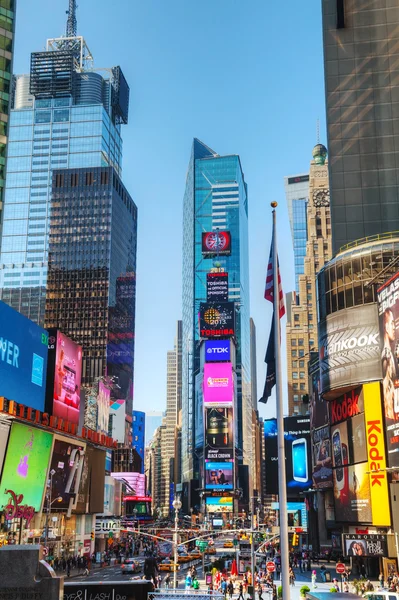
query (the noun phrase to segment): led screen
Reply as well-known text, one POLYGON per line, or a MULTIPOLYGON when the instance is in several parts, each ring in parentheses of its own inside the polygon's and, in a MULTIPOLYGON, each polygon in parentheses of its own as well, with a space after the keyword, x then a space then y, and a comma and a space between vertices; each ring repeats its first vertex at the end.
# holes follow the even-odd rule
POLYGON ((54 471, 51 480, 51 495, 53 499, 61 498, 61 501, 57 501, 56 506, 57 509, 68 509, 71 500, 79 490, 82 475, 85 456, 85 444, 74 444, 69 439, 56 437, 54 441, 54 445, 51 462, 50 471, 54 471))
POLYGON ((221 498, 206 498, 206 509, 208 513, 233 512, 233 497, 223 497, 221 498))
POLYGON ((231 236, 229 231, 221 231, 218 230, 210 232, 202 232, 202 252, 204 257, 212 257, 216 255, 231 255, 231 236))
POLYGON ((233 458, 233 411, 232 407, 219 407, 215 406, 206 408, 205 409, 206 426, 205 429, 205 460, 214 462, 231 461, 233 458))
POLYGON ((219 489, 233 489, 233 463, 217 462, 207 462, 205 465, 206 479, 205 488, 218 490, 219 489))
POLYGON ((105 386, 102 382, 99 382, 99 388, 97 400, 97 431, 103 434, 108 435, 109 416, 110 408, 110 389, 105 386))
POLYGON ((23 494, 23 504, 34 507, 35 511, 40 511, 46 480, 53 438, 51 434, 40 429, 13 422, 2 476, 0 484, 0 507, 7 504, 9 495, 4 492, 11 489, 17 494, 23 494))
POLYGON ((204 368, 203 396, 204 400, 204 404, 224 404, 233 402, 234 395, 233 386, 233 378, 232 363, 205 363, 204 368))
POLYGON ((52 370, 54 379, 54 384, 50 393, 52 392, 52 397, 47 404, 49 412, 54 416, 62 418, 78 425, 81 406, 80 395, 82 364, 82 348, 61 332, 57 330, 49 330, 49 371, 52 370))

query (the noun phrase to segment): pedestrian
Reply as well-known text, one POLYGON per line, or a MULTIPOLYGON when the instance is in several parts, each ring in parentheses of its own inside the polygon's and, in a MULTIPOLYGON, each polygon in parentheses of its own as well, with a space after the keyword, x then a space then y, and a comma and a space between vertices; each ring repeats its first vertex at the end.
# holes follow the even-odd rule
POLYGON ((298 564, 300 572, 302 573, 302 557, 303 556, 299 555, 298 560, 298 564))
POLYGON ((311 577, 312 584, 312 588, 314 589, 317 588, 316 582, 317 578, 316 570, 313 570, 311 577))
POLYGON ((349 585, 347 581, 345 581, 343 585, 343 590, 345 593, 349 593, 349 585))
POLYGON ((295 576, 294 572, 292 568, 290 568, 289 571, 289 584, 292 586, 296 585, 295 584, 295 576))
POLYGON ((70 563, 68 561, 67 566, 66 574, 68 578, 70 577, 71 567, 70 563))
POLYGON ((193 581, 192 586, 194 590, 199 590, 200 586, 199 582, 196 576, 195 575, 193 581))
POLYGON ((170 581, 170 574, 168 573, 165 578, 164 581, 165 589, 169 589, 170 581))
POLYGON ((379 580, 380 589, 381 588, 385 587, 384 586, 384 576, 382 572, 380 572, 378 580, 379 580))
POLYGON ((240 582, 239 587, 239 595, 237 600, 244 600, 243 591, 244 591, 244 587, 242 582, 240 582))
POLYGON ((233 595, 234 591, 234 585, 231 579, 230 580, 227 587, 228 593, 230 600, 232 600, 233 595))
POLYGON ((257 590, 258 592, 258 596, 259 600, 263 600, 262 594, 263 590, 262 588, 262 584, 259 582, 257 590))
POLYGON ((221 583, 221 591, 224 597, 226 597, 227 591, 227 583, 225 579, 223 579, 221 583))
POLYGON ((272 600, 277 600, 277 588, 275 584, 273 584, 272 593, 272 600))
POLYGON ((187 594, 190 591, 192 583, 191 571, 189 570, 187 573, 185 581, 185 590, 187 594))

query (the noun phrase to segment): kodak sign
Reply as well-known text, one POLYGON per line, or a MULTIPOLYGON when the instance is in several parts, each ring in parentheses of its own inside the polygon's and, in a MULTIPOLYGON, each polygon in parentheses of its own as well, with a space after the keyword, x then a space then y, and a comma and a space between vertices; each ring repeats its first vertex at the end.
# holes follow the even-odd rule
POLYGON ((363 385, 366 431, 368 463, 369 470, 372 510, 372 524, 378 526, 390 526, 391 522, 390 518, 389 495, 386 466, 386 455, 382 414, 380 390, 380 384, 376 382, 363 385))

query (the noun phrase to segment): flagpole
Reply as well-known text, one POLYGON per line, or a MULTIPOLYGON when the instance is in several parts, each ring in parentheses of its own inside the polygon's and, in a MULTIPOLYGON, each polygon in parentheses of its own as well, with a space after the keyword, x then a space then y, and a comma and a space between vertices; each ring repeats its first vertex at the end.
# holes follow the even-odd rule
POLYGON ((276 374, 276 405, 277 427, 278 459, 279 505, 280 539, 281 571, 281 581, 283 593, 283 600, 289 600, 290 596, 289 577, 289 548, 288 525, 287 498, 285 462, 284 428, 282 382, 281 357, 280 310, 279 283, 279 271, 277 247, 276 212, 277 202, 271 202, 273 221, 273 261, 274 283, 273 298, 274 308, 273 312, 274 318, 275 354, 276 374))

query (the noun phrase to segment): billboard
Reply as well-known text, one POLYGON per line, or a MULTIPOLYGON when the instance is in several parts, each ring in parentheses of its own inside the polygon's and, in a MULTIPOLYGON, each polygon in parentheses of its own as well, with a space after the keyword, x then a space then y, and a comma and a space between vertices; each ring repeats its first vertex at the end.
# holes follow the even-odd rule
MULTIPOLYGON (((284 430, 286 465, 287 494, 288 498, 296 499, 303 490, 307 490, 312 485, 311 458, 310 427, 310 422, 309 417, 299 416, 297 417, 288 417, 284 418, 284 430)), ((277 423, 276 419, 269 419, 264 421, 264 427, 266 458, 268 467, 266 470, 266 489, 268 494, 278 494, 278 459, 277 436, 277 423)))
POLYGON ((46 331, 0 300, 0 392, 2 396, 40 411, 44 411, 45 401, 47 362, 48 351, 47 346, 47 340, 48 336, 46 331))
POLYGON ((313 486, 318 489, 325 489, 332 488, 333 484, 332 471, 332 457, 331 452, 330 429, 329 425, 316 429, 312 429, 312 472, 313 486))
POLYGON ((233 376, 232 363, 205 363, 204 368, 203 393, 203 400, 204 404, 221 404, 232 403, 234 399, 233 376))
POLYGON ((202 449, 204 444, 204 425, 203 418, 204 420, 203 409, 204 411, 203 402, 203 373, 201 372, 195 376, 195 439, 195 447, 202 449))
POLYGON ((52 499, 60 498, 63 499, 56 504, 57 510, 69 510, 74 507, 78 500, 78 493, 81 485, 82 473, 84 469, 85 451, 86 443, 74 443, 68 438, 59 436, 55 436, 50 468, 50 472, 54 471, 51 478, 51 495, 52 499))
POLYGON ((105 450, 89 446, 87 448, 87 453, 89 458, 90 472, 90 485, 89 508, 89 513, 102 513, 104 506, 105 473, 105 450))
POLYGON ((99 381, 99 387, 97 401, 97 431, 103 434, 108 435, 109 416, 110 406, 110 389, 105 386, 103 382, 99 381))
POLYGON ((361 522, 368 523, 372 522, 370 487, 367 462, 334 469, 333 473, 334 493, 334 502, 337 521, 342 522, 349 522, 357 523, 361 522))
POLYGON ((359 534, 343 534, 343 547, 345 556, 356 557, 356 556, 371 557, 388 556, 387 536, 382 534, 359 534))
POLYGON ((145 481, 145 475, 137 472, 112 472, 111 474, 113 478, 124 482, 127 482, 131 490, 128 490, 129 494, 134 492, 134 496, 142 497, 146 496, 145 481))
POLYGON ((367 304, 339 311, 330 315, 320 322, 319 329, 320 388, 321 393, 325 394, 332 390, 343 388, 350 388, 365 382, 381 380, 380 346, 376 304, 367 304))
POLYGON ((379 289, 377 293, 380 334, 380 357, 382 369, 383 395, 387 445, 387 461, 389 466, 393 467, 399 465, 399 364, 398 360, 399 336, 399 273, 398 273, 379 289))
POLYGON ((206 499, 206 509, 208 514, 213 513, 218 513, 223 512, 227 513, 233 511, 233 497, 224 497, 216 498, 210 497, 206 499))
MULTIPOLYGON (((308 513, 305 502, 287 502, 288 523, 290 527, 301 527, 306 530, 308 526, 308 513)), ((279 502, 271 502, 271 509, 279 511, 279 502)))
POLYGON ((229 461, 233 460, 233 449, 234 445, 233 430, 233 407, 213 407, 211 408, 205 408, 205 461, 229 461))
POLYGON ((50 329, 48 341, 49 360, 48 371, 48 383, 46 405, 47 411, 54 416, 62 418, 78 425, 81 407, 80 396, 81 377, 82 367, 82 347, 77 344, 59 330, 50 329))
POLYGON ((205 358, 206 362, 216 362, 231 361, 230 340, 206 340, 205 343, 205 358))
POLYGON ((213 489, 217 490, 228 489, 233 489, 233 469, 234 463, 220 462, 205 462, 205 489, 213 489))
POLYGON ((120 443, 125 443, 125 431, 126 409, 126 401, 122 399, 117 400, 110 400, 110 410, 109 415, 112 419, 111 425, 112 429, 111 433, 111 437, 115 440, 120 443))
POLYGON ((199 319, 200 325, 200 337, 209 339, 231 337, 235 335, 235 306, 234 302, 226 302, 222 303, 200 303, 199 319))
POLYGON ((4 492, 12 489, 17 495, 23 494, 23 503, 34 507, 35 511, 41 511, 43 493, 45 488, 53 438, 51 434, 43 430, 20 423, 14 422, 12 426, 0 485, 0 508, 7 504, 9 495, 4 492))
POLYGON ((0 421, 0 476, 1 474, 3 465, 6 453, 6 451, 8 440, 10 429, 10 425, 11 424, 0 421))
POLYGON ((228 272, 212 272, 207 274, 207 302, 228 302, 228 272))
POLYGON ((210 232, 202 232, 202 253, 204 257, 208 258, 213 257, 217 255, 221 255, 226 256, 231 254, 231 235, 229 231, 223 231, 218 230, 210 232))
POLYGON ((329 422, 329 413, 328 402, 324 400, 320 392, 320 371, 318 354, 314 353, 310 354, 316 354, 317 358, 309 363, 309 373, 310 393, 309 401, 310 423, 311 429, 326 426, 329 422))
POLYGON ((380 383, 375 382, 364 386, 364 398, 366 429, 367 449, 367 459, 368 461, 372 508, 372 519, 373 525, 380 526, 391 526, 388 484, 386 466, 386 456, 384 436, 384 429, 381 404, 380 383))

